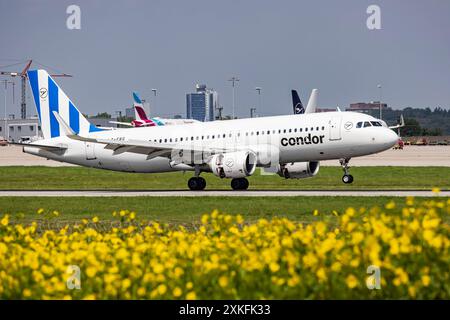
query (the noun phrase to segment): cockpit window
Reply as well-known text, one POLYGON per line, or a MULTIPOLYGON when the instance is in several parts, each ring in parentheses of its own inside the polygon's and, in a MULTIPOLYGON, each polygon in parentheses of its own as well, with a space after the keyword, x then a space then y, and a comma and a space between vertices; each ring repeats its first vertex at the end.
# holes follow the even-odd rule
POLYGON ((356 126, 356 128, 361 128, 363 123, 364 122, 358 122, 356 126))
POLYGON ((370 127, 371 126, 370 122, 366 121, 365 123, 364 121, 364 127, 370 127))
POLYGON ((380 127, 383 125, 378 121, 371 121, 371 124, 376 127, 380 127))

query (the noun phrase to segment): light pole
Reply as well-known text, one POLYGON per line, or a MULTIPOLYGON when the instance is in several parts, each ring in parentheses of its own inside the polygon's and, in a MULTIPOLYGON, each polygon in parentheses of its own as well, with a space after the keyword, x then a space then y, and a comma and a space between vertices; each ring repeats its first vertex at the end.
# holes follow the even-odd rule
POLYGON ((380 120, 382 120, 382 101, 381 103, 382 97, 382 88, 381 84, 378 84, 377 87, 379 90, 379 110, 380 120))
POLYGON ((150 90, 153 92, 155 98, 154 101, 154 110, 156 110, 156 105, 157 89, 154 88, 150 90))
POLYGON ((253 107, 251 108, 250 109, 250 117, 253 118, 254 116, 254 114, 256 110, 257 109, 253 107))
POLYGON ((5 139, 9 141, 9 126, 7 123, 7 85, 10 84, 14 84, 14 82, 10 81, 6 80, 2 80, 4 83, 4 114, 5 132, 6 136, 5 139))
POLYGON ((241 80, 237 79, 239 78, 233 76, 232 78, 227 81, 232 81, 232 119, 235 119, 235 83, 241 80))
POLYGON ((258 106, 257 106, 260 112, 261 110, 261 92, 262 88, 260 87, 256 87, 255 90, 257 91, 258 95, 258 106))

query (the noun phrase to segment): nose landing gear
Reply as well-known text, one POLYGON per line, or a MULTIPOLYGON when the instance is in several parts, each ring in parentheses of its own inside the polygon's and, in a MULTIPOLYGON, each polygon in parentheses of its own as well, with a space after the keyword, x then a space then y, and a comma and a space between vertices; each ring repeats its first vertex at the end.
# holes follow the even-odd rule
POLYGON ((343 183, 347 184, 351 184, 353 181, 354 180, 352 175, 349 174, 349 164, 350 158, 345 158, 347 159, 341 159, 339 160, 344 172, 344 174, 342 178, 343 183))

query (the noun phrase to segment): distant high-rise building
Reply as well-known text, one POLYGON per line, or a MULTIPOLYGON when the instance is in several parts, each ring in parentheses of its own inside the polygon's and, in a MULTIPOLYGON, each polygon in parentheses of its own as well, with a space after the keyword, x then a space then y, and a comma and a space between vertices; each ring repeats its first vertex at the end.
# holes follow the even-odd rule
POLYGON ((215 110, 218 105, 218 93, 212 89, 207 88, 205 84, 196 84, 196 92, 186 94, 186 118, 190 119, 194 119, 200 121, 214 121, 215 117, 214 114, 215 110))

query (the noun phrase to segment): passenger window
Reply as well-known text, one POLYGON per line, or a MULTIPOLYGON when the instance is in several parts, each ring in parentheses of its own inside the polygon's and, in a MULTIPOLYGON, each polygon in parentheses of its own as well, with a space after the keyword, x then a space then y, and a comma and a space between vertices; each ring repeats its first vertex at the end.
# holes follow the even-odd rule
POLYGON ((315 128, 311 127, 311 131, 315 130, 313 129, 315 128))
POLYGON ((295 127, 294 132, 297 132, 297 128, 296 129, 295 127))
POLYGON ((164 142, 167 143, 167 139, 164 139, 164 142))
POLYGON ((180 141, 183 141, 183 138, 181 136, 180 141))
POLYGON ((293 132, 292 131, 292 129, 289 129, 289 133, 293 132))
POLYGON ((370 127, 371 126, 370 122, 366 121, 365 123, 364 121, 364 127, 370 127))
POLYGON ((324 128, 326 127, 322 126, 322 130, 326 129, 324 128))
POLYGON ((226 136, 226 134, 223 134, 223 138, 227 137, 226 136))
POLYGON ((162 143, 162 139, 159 139, 159 143, 162 143))
POLYGON ((258 132, 257 130, 256 135, 259 135, 259 131, 258 132))
POLYGON ((316 127, 316 131, 319 131, 319 127, 316 127))
POLYGON ((267 134, 270 134, 270 130, 269 131, 268 129, 267 134))
POLYGON ((305 128, 305 132, 309 131, 308 130, 308 128, 305 128))
POLYGON ((283 133, 286 133, 286 129, 285 130, 284 128, 283 133))
POLYGON ((299 132, 302 132, 303 131, 301 127, 299 130, 299 132))

